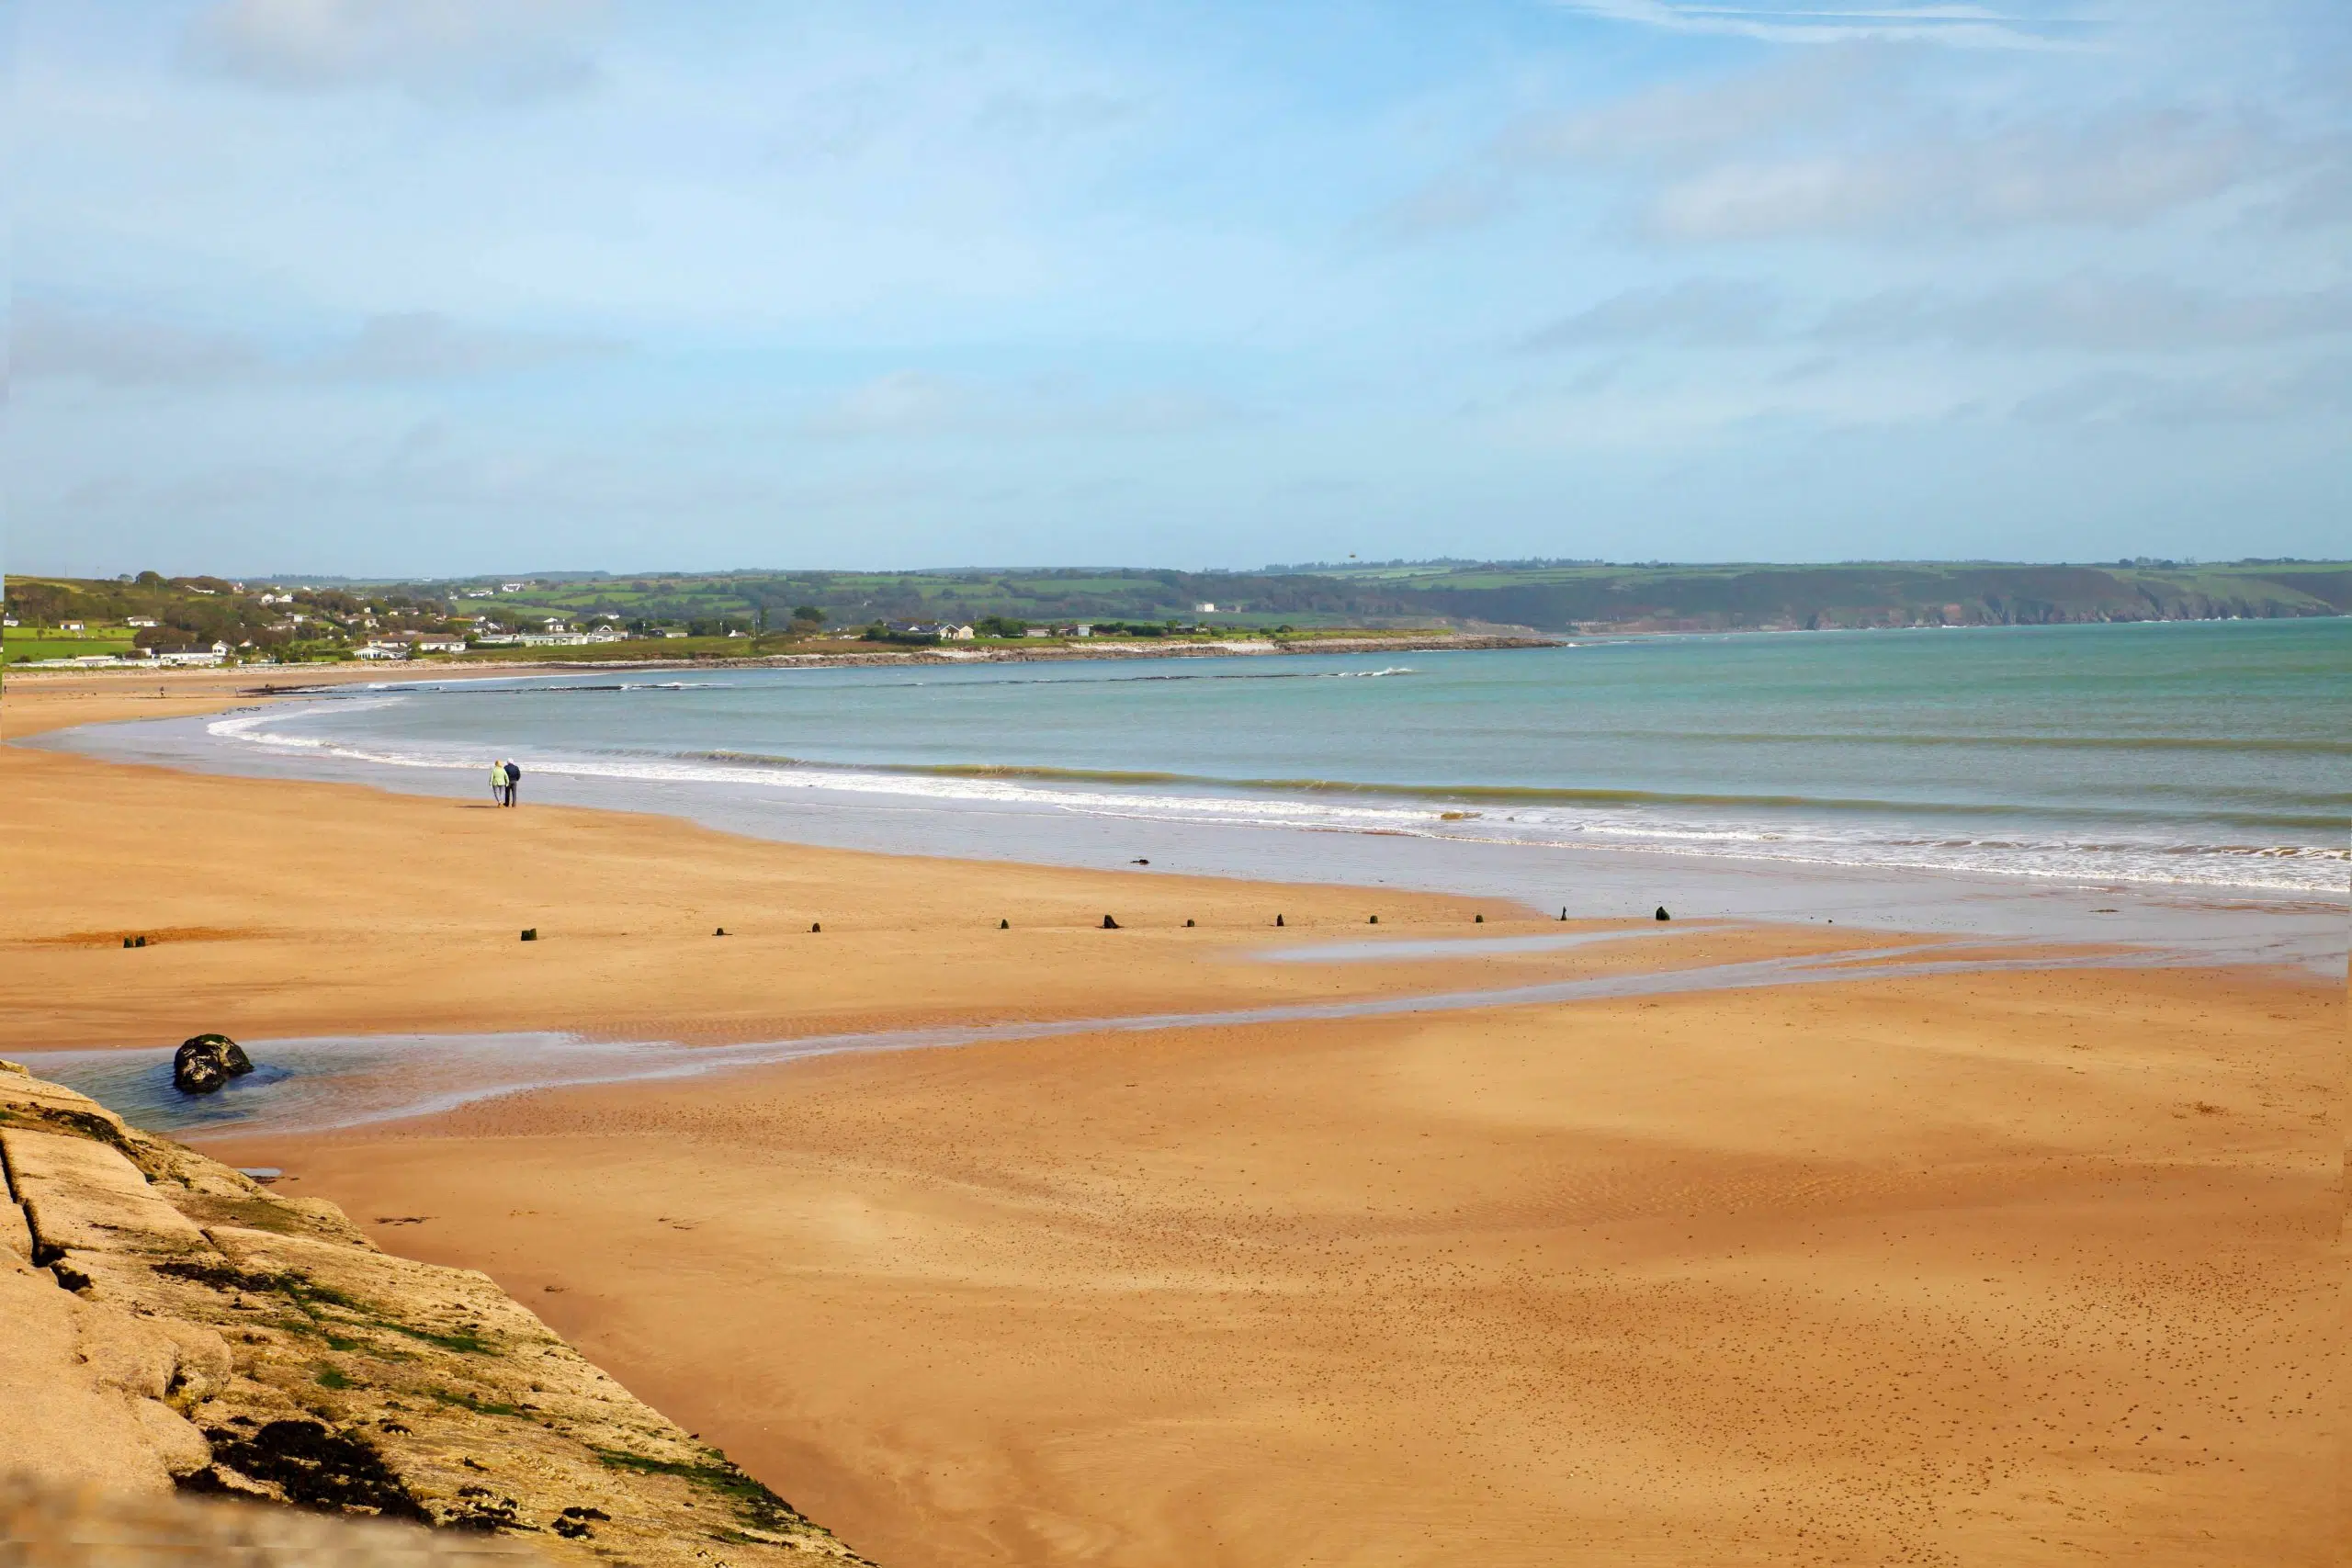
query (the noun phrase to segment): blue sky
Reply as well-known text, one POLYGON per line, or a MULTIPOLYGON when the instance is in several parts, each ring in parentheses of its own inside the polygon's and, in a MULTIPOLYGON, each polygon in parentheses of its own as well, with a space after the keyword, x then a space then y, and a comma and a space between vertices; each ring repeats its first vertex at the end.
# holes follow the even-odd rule
POLYGON ((7 563, 13 570, 441 573, 528 570, 1092 563, 1209 567, 1347 557, 1554 556, 1648 559, 2315 555, 2352 553, 2352 6, 2336 0, 2085 0, 2085 4, 1599 0, 637 4, 617 0, 17 0, 7 563))

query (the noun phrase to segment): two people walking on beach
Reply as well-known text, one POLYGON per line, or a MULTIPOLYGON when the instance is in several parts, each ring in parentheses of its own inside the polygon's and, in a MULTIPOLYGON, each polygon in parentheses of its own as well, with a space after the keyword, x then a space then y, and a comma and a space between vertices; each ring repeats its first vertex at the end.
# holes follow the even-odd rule
POLYGON ((502 759, 492 762, 490 772, 491 788, 494 803, 502 807, 511 807, 516 805, 516 792, 521 772, 519 767, 514 761, 502 759))

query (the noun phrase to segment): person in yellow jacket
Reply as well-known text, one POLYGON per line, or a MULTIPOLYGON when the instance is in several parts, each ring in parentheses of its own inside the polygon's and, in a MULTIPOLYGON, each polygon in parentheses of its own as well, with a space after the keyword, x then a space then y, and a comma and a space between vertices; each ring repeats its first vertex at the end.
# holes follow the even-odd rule
POLYGON ((505 760, 500 759, 492 761, 490 767, 491 787, 494 805, 503 806, 508 804, 510 785, 506 772, 505 760))

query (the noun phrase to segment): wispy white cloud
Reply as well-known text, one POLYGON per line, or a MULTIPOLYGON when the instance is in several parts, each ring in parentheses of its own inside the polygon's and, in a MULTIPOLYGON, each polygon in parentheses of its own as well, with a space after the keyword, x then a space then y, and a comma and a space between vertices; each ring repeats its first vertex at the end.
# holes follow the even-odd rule
POLYGON ((2017 402, 2010 417, 2026 423, 2067 427, 2182 426, 2254 423, 2352 412, 2352 357, 2332 357, 2170 377, 2127 371, 2100 372, 2078 378, 2017 402))
POLYGON ((2285 343, 2352 333, 2352 286, 2343 285, 2299 292, 2224 293, 2190 288, 2166 278, 2087 272, 1966 296, 1938 289, 1912 288, 1879 292, 1831 309, 1812 335, 1840 345, 1943 343, 1975 348, 2050 348, 2105 353, 2172 353, 2285 343))
POLYGON ((2279 199, 2266 209, 2264 215, 2286 229, 2312 229, 2352 223, 2352 141, 2340 140, 2322 151, 2312 166, 2279 199))
POLYGON ((10 374, 22 380, 77 378, 109 387, 197 387, 250 378, 266 371, 269 361, 259 344, 243 336, 123 313, 69 310, 36 299, 17 300, 11 314, 10 374))
POLYGON ((380 313, 366 320, 356 335, 311 362, 314 373, 357 380, 433 379, 501 375, 611 355, 617 348, 610 340, 586 335, 473 326, 435 312, 380 313))
POLYGON ((995 385, 910 368, 875 377, 837 395, 802 423, 805 434, 830 438, 1145 436, 1193 431, 1241 422, 1240 411, 1225 400, 1181 389, 1105 389, 1059 378, 995 385))
POLYGON ((164 316, 116 310, 84 308, 37 298, 20 301, 15 310, 12 372, 27 381, 76 379, 108 387, 197 389, 241 385, 436 380, 496 376, 612 355, 618 346, 607 340, 578 335, 469 325, 433 312, 394 312, 368 317, 353 332, 296 346, 277 345, 249 333, 193 325, 164 316))
POLYGON ((1097 91, 1084 90, 1054 93, 1007 90, 990 97, 975 117, 975 128, 983 133, 1027 142, 1051 142, 1100 132, 1134 120, 1140 107, 1131 100, 1097 91))
POLYGON ((1552 0, 1560 8, 1589 16, 1686 33, 1737 36, 1772 42, 1813 44, 1868 39, 1934 43, 1949 47, 1992 49, 2045 49, 2076 42, 2100 19, 2094 14, 2040 15, 1973 5, 1938 4, 1838 6, 1701 5, 1671 0, 1552 0))
POLYGON ((1702 276, 1613 294, 1527 335, 1522 346, 1536 351, 1626 350, 1664 347, 1826 349, 1844 354, 1928 345, 2005 353, 2044 350, 2095 355, 2182 355, 2304 343, 2352 334, 2352 283, 2300 290, 2222 291, 2157 276, 2087 271, 1976 290, 1916 286, 1873 291, 1806 311, 1795 307, 1778 286, 1763 279, 1702 276))
POLYGON ((605 8, 600 0, 218 0, 193 21, 183 41, 183 57, 195 68, 244 85, 276 91, 311 93, 390 86, 427 98, 532 99, 576 92, 594 84, 598 75, 586 36, 605 8))
POLYGON ((1746 344, 1763 340, 1780 306, 1775 290, 1750 279, 1696 277, 1660 287, 1623 291, 1532 333, 1524 345, 1534 350, 1586 349, 1634 344, 1709 346, 1746 344))
POLYGON ((1894 52, 1866 44, 1775 59, 1754 68, 1658 84, 1566 110, 1528 115, 1507 129, 1490 150, 1494 161, 1509 168, 1530 171, 1566 166, 1684 168, 1741 151, 1890 118, 1904 108, 1899 61, 1894 52))
POLYGON ((2169 107, 2117 111, 2093 118, 2035 116, 1980 133, 1925 124, 1902 140, 1876 145, 1832 145, 1725 159, 1668 179, 1645 204, 1643 225, 1657 237, 1699 243, 1826 234, 1903 236, 1995 231, 2042 224, 2128 227, 2237 189, 2291 167, 2306 154, 2250 115, 2169 107))
POLYGON ((1616 203, 1620 222, 1646 240, 1696 243, 1824 237, 1903 241, 2048 226, 2128 229, 2205 202, 2244 195, 2284 224, 2317 225, 2352 209, 2343 140, 2292 128, 2258 105, 2180 97, 2066 106, 2041 95, 1967 95, 1943 74, 1923 73, 1917 54, 1874 43, 1845 43, 1695 81, 1668 81, 1596 104, 1524 117, 1392 209, 1388 228, 1404 238, 1492 221, 1545 193, 1598 195, 1616 203))

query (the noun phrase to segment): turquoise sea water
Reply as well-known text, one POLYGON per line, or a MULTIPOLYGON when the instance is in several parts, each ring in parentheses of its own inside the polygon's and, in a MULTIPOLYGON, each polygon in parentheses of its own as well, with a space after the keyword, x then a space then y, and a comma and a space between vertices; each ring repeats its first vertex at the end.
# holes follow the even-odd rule
POLYGON ((594 779, 662 792, 801 793, 842 809, 972 807, 998 815, 1392 835, 1488 845, 1567 846, 1799 866, 1901 868, 2102 885, 2342 897, 2346 887, 2352 717, 2352 619, 1626 639, 1549 650, 727 671, 650 679, 579 676, 346 695, 213 722, 214 739, 237 748, 398 770, 480 771, 492 754, 522 759, 529 796, 559 779, 594 779))

